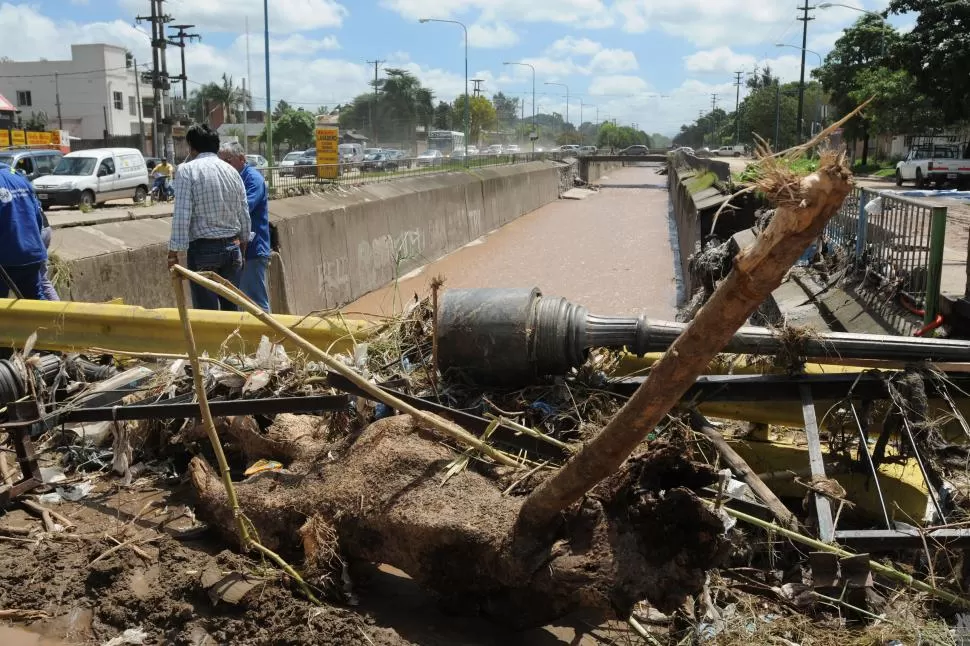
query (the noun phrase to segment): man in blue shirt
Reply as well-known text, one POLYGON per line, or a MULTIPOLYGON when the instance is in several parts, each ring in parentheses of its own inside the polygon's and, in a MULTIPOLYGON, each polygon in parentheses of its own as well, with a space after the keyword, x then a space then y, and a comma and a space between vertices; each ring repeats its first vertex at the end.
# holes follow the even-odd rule
POLYGON ((270 307, 267 280, 267 271, 271 253, 268 211, 268 194, 265 180, 259 171, 247 164, 244 151, 239 143, 229 142, 221 145, 219 156, 239 172, 245 186, 251 223, 250 237, 245 262, 239 284, 240 290, 265 312, 270 313, 270 307))
MULTIPOLYGON (((41 233, 44 226, 44 215, 39 201, 29 180, 14 172, 7 164, 0 164, 0 264, 25 299, 46 300, 42 281, 46 275, 48 255, 41 233)), ((0 280, 0 298, 6 298, 10 291, 5 280, 0 280)))

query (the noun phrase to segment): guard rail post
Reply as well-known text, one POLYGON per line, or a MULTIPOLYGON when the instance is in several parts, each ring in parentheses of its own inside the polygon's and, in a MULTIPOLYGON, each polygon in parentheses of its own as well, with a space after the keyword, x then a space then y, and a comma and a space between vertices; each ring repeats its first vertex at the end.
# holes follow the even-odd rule
POLYGON ((855 259, 857 265, 861 265, 867 239, 868 221, 868 214, 865 208, 868 198, 868 191, 862 187, 858 192, 858 224, 856 240, 855 259))
POLYGON ((930 252, 927 270, 927 281, 924 312, 924 323, 929 324, 933 322, 939 312, 939 307, 945 239, 947 212, 947 207, 938 206, 932 208, 931 217, 930 252))

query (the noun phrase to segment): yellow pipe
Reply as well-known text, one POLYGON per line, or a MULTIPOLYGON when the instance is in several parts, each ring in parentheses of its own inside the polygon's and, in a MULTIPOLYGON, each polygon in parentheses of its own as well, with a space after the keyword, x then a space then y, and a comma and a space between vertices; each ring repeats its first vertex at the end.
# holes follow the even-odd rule
MULTIPOLYGON (((184 339, 177 308, 149 309, 130 305, 0 299, 0 345, 22 347, 32 333, 37 332, 36 348, 63 352, 80 351, 94 347, 130 352, 168 354, 184 352, 184 339)), ((233 351, 253 353, 263 335, 276 340, 264 325, 248 313, 190 310, 190 317, 199 349, 215 355, 225 343, 233 351)), ((312 317, 280 316, 279 320, 297 331, 302 336, 317 346, 342 352, 351 350, 354 342, 366 339, 375 326, 365 321, 312 317)), ((288 350, 296 350, 284 342, 288 350)))

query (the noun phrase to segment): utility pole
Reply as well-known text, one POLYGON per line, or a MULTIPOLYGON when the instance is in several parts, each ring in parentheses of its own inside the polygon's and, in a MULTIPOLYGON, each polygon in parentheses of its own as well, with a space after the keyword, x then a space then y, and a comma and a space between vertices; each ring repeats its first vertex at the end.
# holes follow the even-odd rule
POLYGON ((735 72, 736 78, 735 82, 736 88, 736 108, 735 112, 736 128, 736 136, 735 145, 739 145, 740 135, 740 115, 739 111, 740 101, 740 88, 742 84, 743 71, 735 72))
POLYGON ((701 128, 702 139, 701 143, 701 147, 705 146, 706 133, 706 129, 701 123, 705 116, 704 110, 699 110, 699 114, 697 123, 701 128))
POLYGON ((717 136, 716 132, 717 126, 717 117, 716 113, 718 94, 712 93, 711 119, 712 123, 712 138, 711 142, 713 147, 717 147, 717 136))
POLYGON ((378 143, 378 131, 376 118, 378 115, 378 104, 379 100, 378 85, 378 81, 379 67, 386 61, 382 60, 366 61, 366 63, 374 65, 374 100, 371 106, 370 113, 371 128, 374 139, 374 146, 376 147, 378 143))
POLYGON ((150 0, 150 16, 136 16, 136 22, 151 21, 152 35, 151 39, 153 58, 152 68, 153 104, 153 147, 155 157, 174 158, 174 149, 170 156, 167 150, 171 140, 170 120, 164 116, 164 104, 170 85, 165 57, 165 51, 167 42, 164 32, 165 24, 172 21, 171 17, 165 15, 163 9, 163 0, 150 0), (164 143, 159 140, 165 138, 164 143))
POLYGON ((137 114, 139 122, 139 149, 144 153, 145 137, 145 130, 143 116, 143 108, 140 90, 141 80, 141 76, 138 67, 137 60, 133 57, 132 62, 135 74, 135 88, 137 107, 137 114))
MULTIPOLYGON (((269 44, 268 0, 264 0, 263 6, 264 14, 264 53, 265 75, 266 97, 266 123, 265 127, 267 148, 266 158, 270 167, 274 166, 273 151, 273 130, 271 104, 270 50, 269 44)), ((275 173, 269 171, 269 188, 272 193, 275 181, 275 173)))
POLYGON ((801 61, 796 126, 797 124, 797 139, 800 141, 803 135, 803 109, 804 99, 807 35, 808 23, 815 18, 809 16, 809 11, 816 8, 808 5, 808 0, 804 0, 803 6, 798 9, 803 15, 796 18, 803 23, 803 35, 801 49, 801 61))
POLYGON ((180 48, 181 68, 181 74, 170 78, 181 80, 182 86, 182 99, 186 107, 187 105, 188 96, 187 87, 187 79, 185 53, 186 39, 190 42, 193 40, 201 40, 201 36, 197 34, 191 34, 186 31, 192 28, 196 25, 183 24, 185 25, 174 25, 168 28, 177 30, 177 33, 171 34, 172 40, 168 40, 169 44, 180 48))
POLYGON ((244 94, 247 105, 243 126, 244 134, 244 149, 248 154, 249 137, 248 116, 248 112, 252 107, 252 93, 253 89, 251 71, 249 28, 248 15, 245 20, 246 38, 246 50, 247 70, 246 81, 244 85, 244 92, 248 88, 248 94, 244 94))
POLYGON ((475 85, 473 90, 474 94, 474 98, 480 96, 481 92, 481 85, 484 81, 484 79, 470 79, 475 85))
POLYGON ((54 74, 55 84, 55 97, 57 113, 58 123, 58 129, 63 130, 62 114, 61 109, 61 104, 59 90, 59 75, 56 70, 54 74))

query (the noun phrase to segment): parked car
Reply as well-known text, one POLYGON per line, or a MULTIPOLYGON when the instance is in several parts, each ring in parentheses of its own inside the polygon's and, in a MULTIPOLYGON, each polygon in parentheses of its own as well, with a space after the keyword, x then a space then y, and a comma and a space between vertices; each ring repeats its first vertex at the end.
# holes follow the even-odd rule
POLYGON ((51 174, 63 155, 60 151, 48 149, 6 148, 0 150, 0 162, 9 165, 11 169, 23 175, 31 181, 39 177, 51 174))
POLYGON ((485 153, 487 155, 494 156, 498 156, 503 154, 503 146, 500 144, 494 144, 489 146, 485 153))
POLYGON ((676 153, 680 152, 686 154, 695 155, 694 149, 690 147, 678 147, 671 150, 672 153, 676 153))
POLYGON ((377 147, 375 148, 365 148, 363 152, 364 152, 364 155, 376 154, 383 153, 385 149, 377 147))
POLYGON ((411 161, 408 155, 405 151, 396 149, 388 149, 384 151, 390 161, 394 161, 400 167, 411 168, 411 161))
POLYGON ((427 150, 423 152, 416 158, 415 162, 417 167, 426 166, 439 166, 443 163, 444 159, 441 151, 432 149, 433 150, 427 150))
POLYGON ((595 155, 598 149, 594 146, 581 146, 579 150, 579 155, 584 156, 595 155))
POLYGON ((746 147, 743 145, 736 145, 732 146, 723 146, 717 149, 714 153, 717 156, 740 157, 746 153, 746 147))
POLYGON ((304 151, 293 151, 286 154, 280 162, 278 171, 281 176, 290 175, 294 175, 294 166, 296 161, 300 159, 304 151))
POLYGON ((477 146, 472 145, 468 145, 470 146, 467 146, 467 153, 469 157, 477 156, 481 154, 477 146))
POLYGON ((317 164, 316 153, 316 149, 308 149, 303 152, 293 165, 293 176, 299 178, 316 176, 317 172, 316 168, 317 164))
POLYGON ((954 144, 930 144, 911 149, 906 158, 897 163, 895 177, 896 185, 901 187, 904 181, 913 181, 917 188, 923 188, 930 184, 941 187, 948 182, 961 183, 970 177, 970 160, 965 158, 963 146, 954 144))
POLYGON ((520 146, 513 144, 507 146, 505 152, 509 154, 520 154, 521 152, 520 146))
POLYGON ((246 154, 246 163, 254 168, 266 179, 267 176, 269 165, 267 160, 262 155, 254 154, 246 154))
POLYGON ((365 152, 362 144, 356 143, 346 143, 338 145, 338 152, 340 163, 355 163, 363 161, 365 152))
POLYGON ((361 172, 375 171, 380 172, 396 171, 399 166, 397 161, 391 158, 387 150, 380 153, 373 153, 365 156, 364 160, 361 165, 361 172))
POLYGON ((651 152, 648 147, 644 145, 632 145, 618 152, 619 155, 628 156, 640 156, 647 155, 651 152))
POLYGON ((34 181, 34 187, 44 209, 52 205, 91 206, 113 200, 131 198, 137 203, 144 202, 149 190, 148 171, 144 158, 139 150, 131 148, 103 148, 72 152, 62 157, 51 175, 40 177, 34 181))
POLYGON ((575 155, 578 154, 580 147, 579 145, 564 145, 559 148, 559 152, 566 154, 571 154, 575 155))

